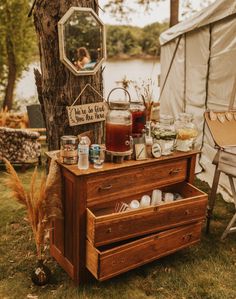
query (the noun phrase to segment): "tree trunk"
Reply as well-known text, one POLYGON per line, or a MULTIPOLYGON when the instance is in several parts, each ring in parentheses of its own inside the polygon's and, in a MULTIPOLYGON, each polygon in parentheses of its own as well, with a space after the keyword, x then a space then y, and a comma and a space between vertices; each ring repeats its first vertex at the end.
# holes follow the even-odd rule
MULTIPOLYGON (((95 89, 101 93, 103 88, 102 83, 102 72, 98 71, 96 75, 92 76, 76 76, 66 68, 59 58, 59 52, 58 29, 57 24, 60 19, 71 6, 91 7, 96 13, 98 9, 96 0, 61 0, 53 1, 37 0, 34 9, 34 22, 39 43, 41 74, 41 80, 37 79, 37 83, 41 81, 41 86, 37 86, 39 94, 39 98, 44 116, 47 133, 47 137, 49 150, 59 149, 60 143, 60 137, 64 135, 76 135, 85 131, 93 130, 96 144, 103 142, 103 123, 96 123, 72 127, 69 126, 66 107, 72 104, 80 92, 87 83, 90 83, 95 89)), ((77 104, 84 104, 98 101, 97 97, 91 90, 87 90, 78 101, 77 104)))
POLYGON ((3 110, 6 106, 8 109, 8 110, 12 109, 13 99, 13 95, 15 86, 16 78, 16 64, 14 50, 13 44, 11 39, 9 35, 7 35, 6 38, 6 45, 8 64, 8 71, 7 82, 3 104, 3 110))
POLYGON ((170 0, 170 27, 171 27, 175 25, 179 22, 179 0, 170 0))

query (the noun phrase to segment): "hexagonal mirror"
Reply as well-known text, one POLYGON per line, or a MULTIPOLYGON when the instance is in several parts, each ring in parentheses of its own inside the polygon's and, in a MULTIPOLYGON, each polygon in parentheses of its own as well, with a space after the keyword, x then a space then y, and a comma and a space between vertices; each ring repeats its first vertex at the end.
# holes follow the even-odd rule
POLYGON ((105 34, 105 27, 103 23, 92 9, 79 7, 71 7, 61 19, 58 23, 60 55, 60 60, 76 75, 91 75, 95 74, 106 57, 105 34))

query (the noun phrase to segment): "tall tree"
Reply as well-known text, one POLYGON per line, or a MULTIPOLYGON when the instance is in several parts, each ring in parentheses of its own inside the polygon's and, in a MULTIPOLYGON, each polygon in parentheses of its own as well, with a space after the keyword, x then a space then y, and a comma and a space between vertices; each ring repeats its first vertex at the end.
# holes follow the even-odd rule
POLYGON ((171 0, 170 3, 170 27, 174 26, 175 25, 179 22, 179 0, 171 0))
MULTIPOLYGON (((64 65, 59 58, 59 52, 58 29, 57 25, 59 20, 71 6, 84 7, 91 7, 96 13, 98 10, 98 5, 97 0, 60 0, 54 1, 36 0, 33 12, 35 27, 39 43, 40 61, 41 71, 36 71, 37 79, 37 85, 39 94, 39 98, 44 116, 47 132, 49 150, 54 150, 59 148, 61 135, 76 134, 89 130, 93 130, 95 134, 95 142, 101 142, 103 135, 103 124, 99 123, 70 127, 68 121, 66 110, 66 106, 71 105, 77 97, 85 85, 89 83, 98 91, 102 94, 102 74, 101 70, 92 76, 76 76, 68 69, 64 65)), ((83 104, 97 101, 97 96, 90 89, 86 91, 77 102, 83 104)))
POLYGON ((3 107, 12 108, 15 86, 17 79, 19 79, 24 71, 35 56, 37 52, 36 47, 36 38, 32 21, 27 16, 29 9, 29 0, 2 0, 0 6, 0 54, 0 91, 2 95, 3 107))

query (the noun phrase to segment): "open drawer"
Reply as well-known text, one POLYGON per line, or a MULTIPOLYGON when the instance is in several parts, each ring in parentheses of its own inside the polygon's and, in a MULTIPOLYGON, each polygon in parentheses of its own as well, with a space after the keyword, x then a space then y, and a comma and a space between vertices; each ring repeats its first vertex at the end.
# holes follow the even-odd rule
POLYGON ((152 235, 129 243, 111 248, 96 249, 89 241, 87 241, 86 248, 86 266, 91 273, 100 281, 105 280, 114 276, 132 269, 161 257, 165 256, 176 251, 194 244, 198 242, 200 239, 202 223, 198 222, 193 224, 170 230, 157 234, 152 235))
MULTIPOLYGON (((167 191, 178 192, 183 198, 183 199, 168 203, 163 204, 156 206, 151 206, 144 208, 117 213, 114 213, 114 207, 116 202, 109 202, 106 207, 104 204, 98 205, 92 208, 87 208, 87 237, 92 244, 96 247, 143 235, 168 229, 204 219, 206 214, 207 199, 207 195, 195 187, 190 184, 184 182, 163 188, 163 191, 167 191)), ((141 193, 140 198, 134 197, 133 199, 140 199, 142 195, 141 193)), ((150 191, 148 194, 150 195, 152 191, 150 191)))

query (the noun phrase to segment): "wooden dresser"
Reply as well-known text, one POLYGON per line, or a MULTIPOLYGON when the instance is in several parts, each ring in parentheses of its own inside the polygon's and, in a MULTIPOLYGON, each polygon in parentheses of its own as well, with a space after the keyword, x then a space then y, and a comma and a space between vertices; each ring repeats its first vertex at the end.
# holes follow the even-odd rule
POLYGON ((202 224, 206 216, 207 195, 190 184, 193 182, 196 156, 198 152, 194 151, 186 153, 176 152, 171 156, 141 161, 126 161, 121 164, 105 163, 103 168, 99 170, 91 168, 85 171, 78 170, 76 165, 71 166, 60 164, 63 180, 63 194, 64 220, 54 222, 54 229, 51 234, 51 244, 50 248, 51 254, 77 284, 86 282, 91 274, 97 279, 102 281, 176 251, 194 244, 200 241, 202 224), (184 199, 157 206, 152 206, 114 214, 114 207, 117 202, 129 202, 134 199, 139 199, 145 194, 151 195, 152 190, 158 188, 165 191, 179 192, 184 199))

